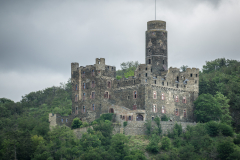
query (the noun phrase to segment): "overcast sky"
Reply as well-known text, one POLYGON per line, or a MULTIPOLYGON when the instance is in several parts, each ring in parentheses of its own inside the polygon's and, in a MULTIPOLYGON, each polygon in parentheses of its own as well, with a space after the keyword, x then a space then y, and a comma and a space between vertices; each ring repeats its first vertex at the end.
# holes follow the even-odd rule
MULTIPOLYGON (((115 65, 119 70, 121 62, 132 61, 138 61, 144 64, 145 54, 145 32, 147 28, 147 21, 154 20, 155 16, 154 8, 155 0, 74 0, 70 1, 58 0, 28 0, 30 1, 22 0, 0 0, 0 98, 3 97, 11 99, 15 101, 20 101, 22 96, 33 91, 41 90, 54 85, 58 86, 60 82, 66 82, 70 77, 70 66, 71 62, 77 62, 82 66, 94 64, 96 58, 105 58, 108 65, 115 65)), ((167 22, 168 40, 168 55, 169 67, 179 67, 183 65, 200 68, 208 61, 224 57, 228 59, 240 60, 240 0, 157 0, 157 20, 163 20, 167 22)))

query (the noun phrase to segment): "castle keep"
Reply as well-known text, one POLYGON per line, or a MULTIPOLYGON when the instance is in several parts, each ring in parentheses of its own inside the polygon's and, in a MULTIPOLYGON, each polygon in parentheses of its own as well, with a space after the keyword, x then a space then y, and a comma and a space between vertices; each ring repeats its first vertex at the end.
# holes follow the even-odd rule
POLYGON ((164 114, 170 117, 171 121, 186 122, 194 122, 194 114, 193 116, 194 106, 193 101, 198 97, 199 87, 199 69, 195 68, 187 68, 186 71, 182 72, 177 68, 168 67, 168 59, 166 21, 162 21, 156 20, 147 22, 147 30, 145 34, 146 39, 145 50, 145 64, 140 64, 136 70, 133 77, 125 78, 118 80, 116 78, 116 67, 107 65, 104 58, 96 58, 94 65, 81 66, 77 63, 71 63, 72 98, 72 115, 66 117, 62 117, 58 115, 52 115, 48 118, 56 118, 56 124, 64 124, 70 127, 73 118, 78 117, 83 121, 91 122, 100 117, 101 114, 108 113, 115 113, 117 121, 142 121, 151 120, 155 117, 162 117, 164 114))

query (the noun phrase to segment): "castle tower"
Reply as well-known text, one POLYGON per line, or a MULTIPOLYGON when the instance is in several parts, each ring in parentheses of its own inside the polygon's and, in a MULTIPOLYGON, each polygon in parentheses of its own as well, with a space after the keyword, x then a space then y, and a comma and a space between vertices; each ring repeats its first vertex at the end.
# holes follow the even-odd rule
POLYGON ((147 22, 147 30, 145 34, 146 40, 146 45, 145 43, 146 48, 145 53, 145 63, 147 64, 151 64, 152 66, 152 73, 156 75, 157 76, 161 74, 161 70, 162 71, 168 70, 168 62, 167 43, 167 38, 166 23, 165 21, 155 20, 153 21, 151 21, 147 22))

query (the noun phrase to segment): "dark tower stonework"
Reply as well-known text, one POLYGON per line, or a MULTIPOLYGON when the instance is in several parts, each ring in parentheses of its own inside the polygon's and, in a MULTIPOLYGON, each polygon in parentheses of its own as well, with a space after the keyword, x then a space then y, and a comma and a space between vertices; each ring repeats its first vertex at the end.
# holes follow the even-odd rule
POLYGON ((164 71, 168 70, 168 62, 167 43, 167 38, 166 23, 165 21, 155 20, 156 21, 151 21, 147 22, 147 30, 145 34, 146 38, 146 42, 145 59, 145 63, 147 64, 151 64, 152 66, 152 74, 156 76, 162 75, 161 74, 161 72, 164 71))

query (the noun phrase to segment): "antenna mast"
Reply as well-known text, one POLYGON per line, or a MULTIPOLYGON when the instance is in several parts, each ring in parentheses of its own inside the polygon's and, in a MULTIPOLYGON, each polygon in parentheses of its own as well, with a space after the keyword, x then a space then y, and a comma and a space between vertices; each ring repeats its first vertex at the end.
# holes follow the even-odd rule
POLYGON ((155 1, 155 21, 156 19, 156 0, 155 1))

